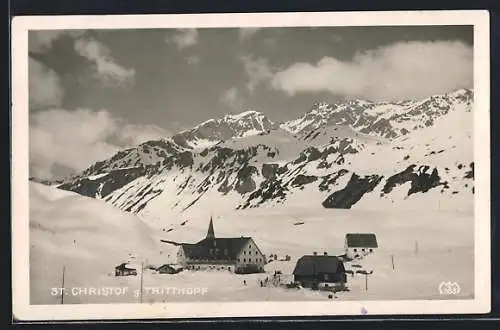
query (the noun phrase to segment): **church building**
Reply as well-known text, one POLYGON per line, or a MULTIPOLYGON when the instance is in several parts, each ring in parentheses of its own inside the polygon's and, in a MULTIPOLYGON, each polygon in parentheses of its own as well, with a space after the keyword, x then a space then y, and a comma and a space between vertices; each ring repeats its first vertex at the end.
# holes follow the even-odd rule
POLYGON ((196 270, 225 270, 237 273, 255 273, 264 272, 264 266, 266 263, 265 256, 251 237, 235 237, 223 238, 215 237, 213 222, 211 217, 206 237, 197 243, 191 244, 182 244, 179 249, 177 256, 179 264, 183 265, 185 269, 196 270))

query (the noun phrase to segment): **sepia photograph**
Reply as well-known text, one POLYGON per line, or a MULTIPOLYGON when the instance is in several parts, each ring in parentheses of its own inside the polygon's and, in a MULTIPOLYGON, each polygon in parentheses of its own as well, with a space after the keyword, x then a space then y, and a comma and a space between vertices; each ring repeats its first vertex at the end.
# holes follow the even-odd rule
POLYGON ((476 313, 489 312, 490 284, 488 13, 478 11, 446 12, 414 13, 410 12, 187 15, 83 17, 32 17, 13 22, 13 219, 13 268, 14 312, 27 319, 49 319, 266 316, 476 313))

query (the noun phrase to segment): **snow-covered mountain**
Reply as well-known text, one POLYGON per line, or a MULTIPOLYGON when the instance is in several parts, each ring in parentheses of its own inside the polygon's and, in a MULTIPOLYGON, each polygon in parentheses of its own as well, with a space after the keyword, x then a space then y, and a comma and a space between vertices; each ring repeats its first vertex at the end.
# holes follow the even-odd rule
POLYGON ((259 112, 251 110, 234 115, 227 115, 219 119, 210 119, 198 125, 191 129, 183 131, 173 136, 173 141, 179 145, 189 149, 209 147, 222 141, 249 136, 275 129, 277 125, 268 119, 266 116, 259 112))
POLYGON ((330 104, 323 102, 316 102, 310 111, 300 118, 281 124, 282 128, 299 135, 312 137, 319 129, 333 125, 350 126, 360 133, 387 138, 396 138, 412 131, 433 125, 434 120, 446 114, 456 106, 463 104, 470 106, 473 96, 472 91, 467 89, 461 89, 452 93, 431 96, 422 100, 407 100, 399 102, 381 102, 377 103, 364 100, 352 100, 339 104, 330 104))
POLYGON ((319 102, 307 113, 298 119, 277 125, 260 113, 252 111, 207 121, 164 140, 146 142, 134 148, 122 151, 107 160, 94 164, 81 174, 63 183, 58 187, 88 196, 102 199, 126 211, 148 216, 161 217, 169 213, 187 213, 199 210, 229 210, 259 207, 296 206, 302 205, 307 208, 386 208, 397 207, 420 208, 472 207, 474 185, 472 128, 473 116, 472 108, 473 96, 472 91, 463 89, 451 93, 415 100, 379 103, 357 100, 334 105, 319 102))

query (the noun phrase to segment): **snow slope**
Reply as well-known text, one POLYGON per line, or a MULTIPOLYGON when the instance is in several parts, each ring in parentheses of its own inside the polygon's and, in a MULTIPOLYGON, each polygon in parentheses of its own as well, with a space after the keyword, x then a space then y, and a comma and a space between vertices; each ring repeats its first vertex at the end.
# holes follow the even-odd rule
MULTIPOLYGON (((135 215, 127 214, 101 201, 40 184, 31 182, 30 187, 30 270, 31 304, 58 304, 61 297, 51 295, 51 288, 61 287, 63 265, 65 269, 65 284, 66 288, 77 287, 93 287, 103 285, 109 282, 115 266, 123 262, 132 262, 139 263, 147 259, 154 260, 159 254, 154 232, 135 215)), ((78 302, 81 298, 68 296, 68 302, 78 302)))
MULTIPOLYGON (((279 286, 260 287, 259 281, 271 278, 276 270, 280 270, 282 283, 293 281, 292 273, 296 262, 302 255, 315 252, 339 255, 343 253, 344 235, 349 232, 372 232, 377 234, 379 248, 375 253, 360 261, 346 263, 346 268, 354 271, 362 269, 373 272, 368 279, 368 291, 363 274, 348 275, 348 291, 335 293, 335 300, 408 299, 468 299, 474 297, 474 223, 473 212, 423 212, 344 210, 320 209, 313 211, 298 207, 263 209, 217 212, 214 218, 215 235, 219 237, 251 236, 265 255, 277 254, 278 259, 265 265, 265 274, 236 275, 226 271, 184 271, 175 275, 159 274, 146 269, 143 274, 143 302, 208 301, 267 301, 328 300, 328 292, 305 289, 289 289, 279 286), (439 294, 438 285, 444 281, 458 282, 461 289, 458 296, 444 296, 439 294), (292 256, 290 261, 281 260, 286 255, 292 256), (195 289, 199 294, 185 293, 195 289), (168 287, 170 291, 157 291, 168 287)), ((177 246, 165 243, 155 244, 161 239, 177 242, 196 242, 206 234, 210 214, 203 212, 187 216, 171 216, 162 220, 153 231, 134 216, 122 213, 101 202, 32 183, 31 188, 31 245, 30 254, 32 304, 60 303, 60 296, 52 296, 50 288, 61 286, 62 266, 66 266, 65 287, 70 291, 64 298, 65 304, 82 303, 139 302, 140 276, 112 277, 113 266, 129 259, 136 264, 147 259, 147 264, 158 266, 164 263, 176 263, 177 246), (83 288, 110 288, 126 289, 126 293, 110 295, 82 293, 83 288)))

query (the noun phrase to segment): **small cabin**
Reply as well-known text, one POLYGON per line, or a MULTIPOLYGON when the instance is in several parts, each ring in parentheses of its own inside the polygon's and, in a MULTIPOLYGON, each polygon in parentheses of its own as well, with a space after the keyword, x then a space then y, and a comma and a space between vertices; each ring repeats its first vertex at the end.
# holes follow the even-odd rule
POLYGON ((176 274, 182 271, 183 269, 183 267, 179 265, 173 264, 164 264, 156 269, 158 273, 163 274, 176 274))
POLYGON ((130 268, 126 266, 127 264, 128 263, 123 263, 115 267, 115 276, 136 276, 137 274, 137 270, 134 268, 130 268))
POLYGON ((377 236, 373 233, 348 233, 345 237, 345 252, 347 257, 351 259, 357 259, 367 255, 374 252, 378 247, 377 236))
POLYGON ((298 260, 293 272, 294 278, 294 282, 299 283, 304 287, 317 288, 320 283, 345 284, 347 280, 344 264, 338 257, 326 255, 318 255, 304 255, 298 260))

